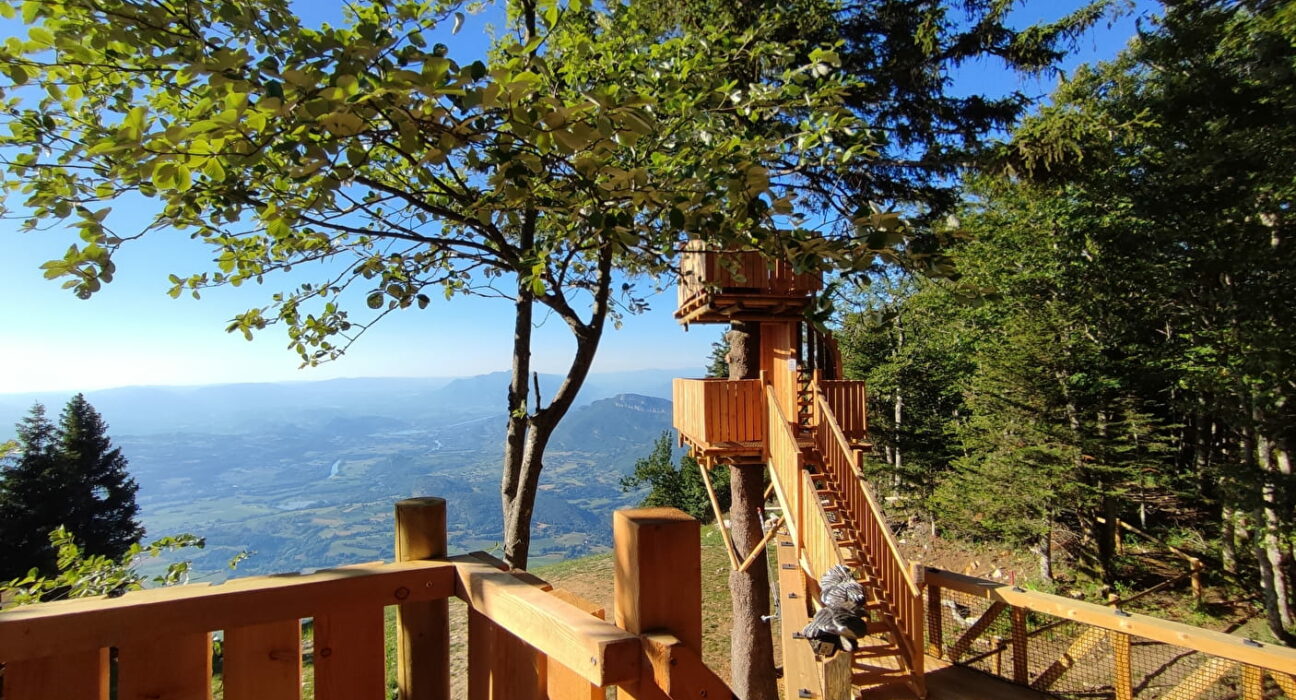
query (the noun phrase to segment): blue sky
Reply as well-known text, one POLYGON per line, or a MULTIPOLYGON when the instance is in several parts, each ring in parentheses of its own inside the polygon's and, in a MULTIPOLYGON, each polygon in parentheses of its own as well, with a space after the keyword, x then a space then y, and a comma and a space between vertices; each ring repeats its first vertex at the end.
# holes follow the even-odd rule
MULTIPOLYGON (((0 393, 92 390, 115 386, 309 380, 372 376, 461 376, 508 369, 512 307, 504 300, 465 297, 391 315, 367 333, 342 360, 315 368, 298 369, 298 356, 287 349, 283 329, 269 328, 251 342, 223 330, 235 313, 266 303, 272 293, 287 289, 288 282, 271 278, 266 285, 209 291, 199 300, 167 297, 168 275, 200 272, 210 267, 208 248, 181 235, 152 235, 123 249, 117 257, 117 279, 89 301, 82 301, 41 276, 38 265, 61 254, 77 237, 74 231, 55 229, 19 234, 16 222, 0 223, 0 393)), ((605 333, 594 371, 681 367, 691 374, 703 365, 711 343, 719 337, 719 326, 696 326, 686 333, 671 317, 676 298, 672 289, 650 298, 651 312, 627 318, 622 329, 605 333)), ((969 65, 957 75, 959 89, 1002 91, 1020 88, 1030 94, 1045 94, 1055 78, 1022 83, 992 65, 969 65)), ((1100 26, 1084 39, 1070 65, 1113 56, 1133 34, 1134 20, 1130 16, 1100 26)), ((549 319, 538 331, 534 362, 539 371, 561 372, 569 361, 571 348, 567 331, 557 319, 549 319)), ((499 5, 468 19, 459 35, 443 39, 458 60, 485 52, 487 24, 501 26, 499 5)), ((1019 24, 1058 17, 1082 3, 1078 0, 1030 0, 1014 17, 1019 24)), ((337 19, 332 0, 297 3, 309 22, 337 19)), ((1141 12, 1154 5, 1148 0, 1139 1, 1141 12)), ((14 26, 2 25, 8 36, 14 26)))

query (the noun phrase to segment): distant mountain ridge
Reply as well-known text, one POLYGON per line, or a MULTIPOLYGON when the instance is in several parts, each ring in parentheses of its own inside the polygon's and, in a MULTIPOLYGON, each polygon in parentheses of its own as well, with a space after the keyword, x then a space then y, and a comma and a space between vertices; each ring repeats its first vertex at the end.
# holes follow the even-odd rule
MULTIPOLYGON (((389 420, 394 428, 437 422, 456 416, 470 418, 505 412, 509 373, 503 371, 469 377, 336 379, 314 382, 254 383, 199 386, 127 387, 83 392, 105 418, 113 435, 142 435, 197 431, 208 433, 241 432, 277 425, 307 429, 360 418, 389 420)), ((590 374, 578 398, 577 407, 620 394, 634 394, 669 399, 672 377, 694 374, 691 370, 669 369, 590 374)), ((0 395, 0 438, 12 432, 10 427, 28 413, 33 402, 40 401, 55 415, 74 392, 38 392, 0 395)), ((559 375, 540 374, 541 399, 552 397, 562 379, 559 375)))

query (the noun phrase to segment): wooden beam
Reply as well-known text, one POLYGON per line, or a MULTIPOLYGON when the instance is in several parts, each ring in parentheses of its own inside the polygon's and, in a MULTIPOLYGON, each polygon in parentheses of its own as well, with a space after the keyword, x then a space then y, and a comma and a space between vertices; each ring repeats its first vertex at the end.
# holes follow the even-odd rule
MULTIPOLYGON (((1072 668, 1085 656, 1094 650, 1109 634, 1107 630, 1090 626, 1043 672, 1029 685, 1033 688, 1043 690, 1050 688, 1064 673, 1072 668)), ((1126 652, 1128 655, 1128 635, 1126 641, 1126 652)), ((1014 649, 1014 666, 1016 666, 1016 653, 1014 649)))
POLYGON ((967 631, 963 633, 950 649, 948 657, 952 662, 957 662, 968 650, 974 640, 984 633, 1003 611, 1009 607, 1007 603, 996 601, 978 619, 967 631))
POLYGON ((1026 685, 1029 681, 1028 651, 1029 643, 1027 632, 1027 610, 1019 607, 1013 607, 1010 612, 1011 616, 1011 636, 1010 643, 1013 651, 1012 658, 1014 682, 1020 685, 1026 685))
POLYGON ((722 679, 704 664, 698 652, 690 648, 675 636, 667 633, 650 633, 642 636, 644 648, 654 684, 666 697, 679 700, 697 698, 718 698, 722 700, 736 697, 722 679))
POLYGON ((109 667, 108 648, 8 663, 3 671, 4 700, 48 700, 52 698, 64 698, 80 700, 109 700, 109 667))
POLYGON ((185 585, 130 592, 116 598, 93 597, 20 607, 0 613, 0 662, 10 662, 135 643, 161 638, 312 616, 323 610, 361 600, 379 607, 407 602, 444 598, 454 593, 454 565, 445 562, 418 561, 339 568, 302 576, 297 574, 233 579, 220 585, 185 585))
MULTIPOLYGON (((604 700, 605 696, 604 690, 586 680, 573 670, 549 658, 547 672, 547 687, 548 697, 554 700, 604 700)), ((606 619, 605 609, 566 590, 557 588, 549 592, 554 596, 600 620, 606 619)))
POLYGON ((1133 700, 1134 696, 1132 682, 1131 641, 1128 634, 1117 632, 1109 632, 1113 653, 1113 678, 1114 700, 1133 700))
POLYGON ((1194 700, 1205 693, 1227 674, 1238 665, 1236 662, 1218 657, 1208 657, 1206 661, 1181 680, 1179 684, 1160 696, 1158 700, 1194 700))
POLYGON ((1272 670, 1285 671, 1296 667, 1296 649, 1270 644, 1250 642, 1239 637, 1134 613, 1128 613, 1103 606, 1036 591, 1016 590, 1011 586, 928 567, 926 577, 928 584, 959 591, 973 597, 1007 604, 1109 630, 1133 635, 1202 652, 1211 655, 1272 670))
POLYGON ((780 516, 776 522, 766 531, 762 539, 753 549, 738 568, 738 571, 743 572, 747 571, 754 562, 765 549, 770 541, 777 533, 782 526, 785 520, 785 516, 780 516))
POLYGON ((1289 698, 1296 698, 1296 678, 1291 674, 1274 670, 1270 670, 1269 674, 1275 683, 1289 698))
POLYGON ((223 643, 223 692, 226 700, 295 700, 300 696, 302 660, 300 620, 294 618, 289 620, 225 629, 223 643))
POLYGON ((737 570, 740 565, 737 553, 724 519, 722 511, 707 468, 700 460, 698 465, 716 520, 716 526, 719 528, 726 551, 731 563, 731 568, 737 570))
POLYGON ((503 572, 486 562, 469 555, 453 558, 458 574, 456 594, 478 612, 511 634, 525 640, 540 652, 577 672, 588 681, 603 687, 638 679, 641 647, 637 637, 595 618, 509 572, 503 572))
MULTIPOLYGON (((443 700, 450 696, 450 644, 448 599, 403 603, 397 608, 397 687, 400 700, 443 700)), ((401 500, 395 504, 395 554, 399 561, 425 560, 443 557, 447 554, 446 501, 441 498, 428 497, 401 500)))

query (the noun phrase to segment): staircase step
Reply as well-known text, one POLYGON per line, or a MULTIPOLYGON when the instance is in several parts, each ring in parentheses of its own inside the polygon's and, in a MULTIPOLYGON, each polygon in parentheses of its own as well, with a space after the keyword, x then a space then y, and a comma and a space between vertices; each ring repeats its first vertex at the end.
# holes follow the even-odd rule
POLYGON ((893 645, 879 645, 858 648, 854 653, 855 659, 887 658, 899 656, 901 652, 899 648, 893 645))

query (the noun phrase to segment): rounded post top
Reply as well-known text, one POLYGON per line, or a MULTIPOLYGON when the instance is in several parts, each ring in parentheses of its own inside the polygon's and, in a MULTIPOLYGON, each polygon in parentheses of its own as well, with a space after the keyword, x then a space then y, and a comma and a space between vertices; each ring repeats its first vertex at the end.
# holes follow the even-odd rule
POLYGON ((415 497, 404 499, 397 501, 396 506, 399 509, 412 508, 434 508, 439 507, 444 508, 446 504, 446 500, 440 497, 426 496, 424 497, 415 497))

